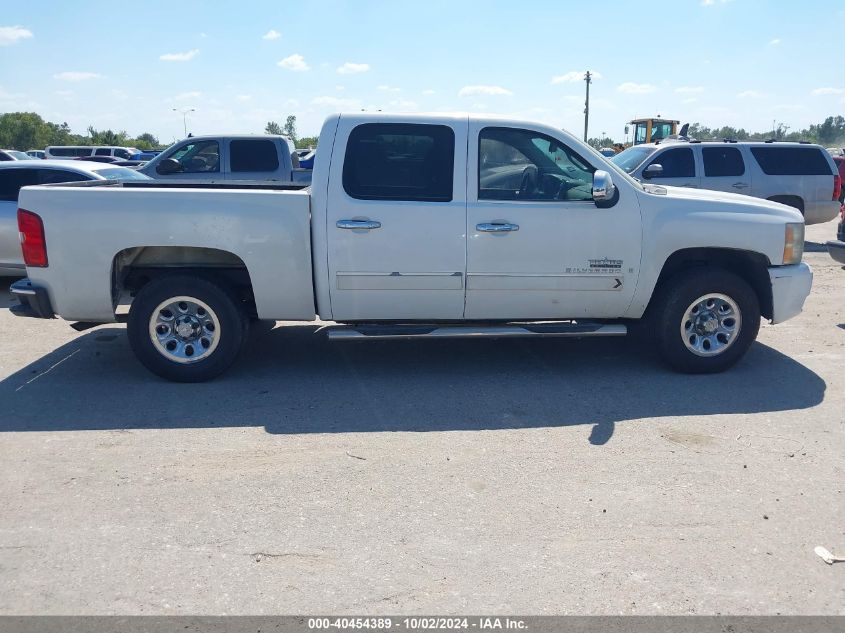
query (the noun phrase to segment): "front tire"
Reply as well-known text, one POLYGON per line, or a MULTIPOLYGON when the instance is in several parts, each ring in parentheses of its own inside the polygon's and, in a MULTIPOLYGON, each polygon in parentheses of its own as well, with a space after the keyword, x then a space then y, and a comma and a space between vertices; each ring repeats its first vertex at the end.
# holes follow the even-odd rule
POLYGON ((714 373, 724 371, 739 361, 756 338, 759 330, 761 314, 757 295, 747 282, 733 273, 719 269, 704 269, 681 273, 665 281, 658 293, 652 316, 656 345, 662 359, 677 371, 685 373, 714 373))
POLYGON ((155 279, 143 287, 132 303, 127 323, 129 342, 137 358, 149 370, 159 376, 175 382, 202 382, 218 376, 235 361, 248 332, 248 320, 242 305, 227 289, 205 278, 181 274, 174 274, 155 279))

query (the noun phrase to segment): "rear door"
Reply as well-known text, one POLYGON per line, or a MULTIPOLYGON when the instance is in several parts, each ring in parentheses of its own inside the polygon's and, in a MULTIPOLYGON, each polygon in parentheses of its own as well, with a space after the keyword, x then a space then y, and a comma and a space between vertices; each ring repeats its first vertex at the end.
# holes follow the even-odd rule
POLYGON ((228 168, 225 177, 232 180, 253 180, 257 181, 286 180, 281 173, 281 168, 285 163, 284 158, 280 156, 278 142, 271 139, 236 139, 228 140, 228 168))
POLYGON ((701 180, 701 188, 751 195, 752 179, 751 172, 745 164, 742 153, 737 146, 727 143, 723 145, 701 146, 703 169, 703 176, 701 180))
POLYGON ((327 211, 327 231, 330 298, 333 319, 343 321, 380 320, 460 319, 463 315, 466 254, 466 117, 436 124, 395 123, 363 123, 341 117, 335 138, 347 140, 346 146, 334 147, 329 176, 327 211))
POLYGON ((671 147, 655 153, 645 165, 643 169, 653 164, 661 164, 663 171, 659 177, 651 178, 648 182, 664 185, 696 188, 700 186, 700 178, 697 171, 695 156, 691 147, 671 147))

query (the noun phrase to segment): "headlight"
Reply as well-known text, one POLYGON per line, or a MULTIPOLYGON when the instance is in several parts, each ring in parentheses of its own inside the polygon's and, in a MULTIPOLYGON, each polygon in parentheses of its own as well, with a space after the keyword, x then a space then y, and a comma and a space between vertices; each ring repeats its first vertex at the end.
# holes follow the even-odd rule
POLYGON ((783 265, 794 265, 800 263, 802 258, 804 247, 804 235, 805 227, 804 223, 786 223, 785 228, 783 259, 783 265))

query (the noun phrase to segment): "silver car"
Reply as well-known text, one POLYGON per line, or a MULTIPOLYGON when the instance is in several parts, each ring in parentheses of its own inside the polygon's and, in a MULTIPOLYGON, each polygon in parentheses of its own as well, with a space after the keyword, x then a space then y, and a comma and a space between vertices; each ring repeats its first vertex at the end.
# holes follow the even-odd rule
POLYGON ((148 177, 134 170, 102 163, 82 161, 48 160, 14 160, 0 163, 0 276, 25 276, 25 271, 19 239, 17 220, 18 196, 20 189, 25 186, 43 184, 98 180, 149 180, 148 177))

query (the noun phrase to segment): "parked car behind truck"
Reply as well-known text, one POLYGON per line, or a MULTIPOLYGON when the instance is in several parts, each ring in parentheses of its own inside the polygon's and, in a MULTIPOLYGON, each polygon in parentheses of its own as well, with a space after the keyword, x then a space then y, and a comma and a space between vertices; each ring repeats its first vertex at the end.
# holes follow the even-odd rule
POLYGON ((275 181, 285 183, 310 183, 311 170, 299 169, 299 159, 292 142, 287 137, 275 135, 247 135, 243 136, 201 136, 191 137, 173 145, 156 156, 138 170, 142 173, 157 180, 206 180, 210 181, 231 180, 256 181, 275 181))
POLYGON ((806 224, 827 222, 835 217, 839 210, 842 181, 831 157, 821 146, 800 143, 697 141, 674 140, 631 147, 610 160, 636 178, 657 184, 733 192, 779 202, 798 209, 804 217, 806 224))
POLYGON ((20 188, 30 185, 81 181, 134 178, 147 180, 146 177, 125 168, 92 162, 70 161, 33 160, 7 162, 0 165, 0 276, 20 277, 25 275, 25 270, 16 218, 20 188))
POLYGON ((115 322, 118 299, 132 296, 126 331, 136 356, 152 372, 175 381, 205 381, 223 372, 237 358, 251 319, 335 321, 326 331, 330 340, 550 336, 621 336, 632 323, 646 322, 655 348, 674 369, 687 372, 720 372, 739 360, 757 336, 761 315, 776 324, 798 315, 811 288, 812 272, 802 261, 804 223, 798 211, 777 203, 734 194, 641 184, 571 135, 543 124, 489 117, 359 114, 331 116, 323 126, 311 190, 275 184, 222 183, 191 188, 188 183, 136 182, 27 187, 21 191, 19 221, 28 276, 10 289, 22 302, 12 310, 16 315, 98 323, 115 322))

